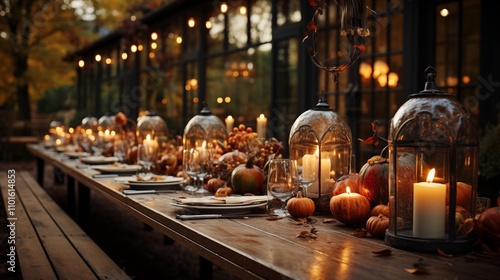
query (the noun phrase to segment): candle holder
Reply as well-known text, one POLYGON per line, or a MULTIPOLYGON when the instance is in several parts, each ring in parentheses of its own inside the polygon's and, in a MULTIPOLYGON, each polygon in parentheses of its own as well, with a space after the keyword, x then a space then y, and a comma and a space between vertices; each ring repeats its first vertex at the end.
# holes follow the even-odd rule
POLYGON ((297 160, 299 169, 301 169, 303 177, 317 176, 315 181, 307 188, 307 196, 315 200, 320 210, 328 204, 335 181, 344 175, 349 174, 352 149, 352 141, 351 130, 344 118, 334 111, 329 108, 323 93, 322 93, 319 101, 315 107, 305 112, 298 117, 291 128, 289 139, 289 154, 291 159, 297 160))
POLYGON ((385 236, 385 242, 393 247, 415 251, 457 253, 469 251, 475 242, 472 232, 476 208, 478 173, 478 132, 472 119, 464 107, 450 94, 437 90, 435 83, 436 71, 431 66, 425 70, 427 81, 423 91, 410 95, 409 100, 401 106, 391 121, 388 143, 389 147, 389 191, 390 225, 385 236))
POLYGON ((227 129, 225 125, 217 116, 213 115, 207 106, 205 105, 198 115, 194 116, 187 124, 184 130, 183 141, 184 150, 188 150, 194 148, 209 148, 213 149, 217 146, 221 145, 226 145, 228 136, 227 129), (203 146, 205 142, 206 147, 203 146))
POLYGON ((150 111, 147 115, 142 116, 138 118, 137 123, 137 128, 136 132, 137 140, 137 144, 143 144, 143 141, 147 139, 149 134, 149 140, 157 141, 161 151, 163 146, 168 142, 168 129, 167 125, 163 119, 154 112, 150 111))

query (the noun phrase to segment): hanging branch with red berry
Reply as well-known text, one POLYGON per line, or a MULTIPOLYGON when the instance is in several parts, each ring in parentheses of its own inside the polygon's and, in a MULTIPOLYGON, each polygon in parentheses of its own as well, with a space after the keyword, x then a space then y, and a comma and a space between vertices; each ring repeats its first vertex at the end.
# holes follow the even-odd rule
MULTIPOLYGON (((341 28, 341 36, 345 36, 348 40, 349 49, 348 50, 347 60, 342 66, 329 66, 329 59, 322 61, 319 59, 317 49, 317 33, 318 29, 316 23, 319 16, 322 15, 327 7, 327 0, 308 0, 309 5, 313 7, 315 11, 311 21, 307 24, 305 36, 303 42, 310 38, 309 42, 308 51, 314 64, 319 68, 327 72, 331 73, 333 82, 338 82, 339 73, 347 69, 353 65, 360 56, 363 50, 366 50, 365 39, 370 36, 370 31, 366 28, 367 12, 369 9, 366 4, 366 0, 341 0, 339 5, 342 11, 341 28)), ((336 0, 333 1, 338 5, 336 0)))
POLYGON ((375 121, 371 123, 371 127, 373 132, 373 135, 365 139, 358 138, 358 140, 365 144, 370 145, 378 146, 380 143, 382 141, 386 143, 388 142, 387 139, 386 139, 382 137, 378 134, 378 129, 380 125, 379 121, 375 120, 375 121))

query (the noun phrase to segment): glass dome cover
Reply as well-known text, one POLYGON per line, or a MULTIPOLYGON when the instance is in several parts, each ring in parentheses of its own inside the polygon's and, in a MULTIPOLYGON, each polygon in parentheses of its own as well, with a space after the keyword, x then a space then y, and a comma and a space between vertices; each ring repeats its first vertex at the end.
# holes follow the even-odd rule
POLYGON ((389 146, 389 184, 390 226, 386 236, 386 243, 396 247, 425 251, 447 250, 447 252, 462 252, 470 249, 473 241, 470 232, 455 231, 455 227, 462 226, 455 220, 455 214, 460 212, 464 219, 472 219, 475 215, 477 193, 478 155, 479 135, 473 120, 463 105, 450 94, 437 90, 435 84, 436 70, 430 66, 426 71, 427 83, 421 92, 410 95, 409 100, 401 106, 394 116, 391 122, 388 142, 389 146), (439 187, 443 191, 429 196, 421 191, 423 185, 427 191, 436 191, 439 187), (421 230, 423 222, 428 229, 435 218, 435 230, 429 231, 421 230), (437 201, 432 205, 442 205, 433 210, 425 203, 432 199, 437 201), (429 210, 431 218, 422 220, 429 210), (430 186, 437 188, 426 188, 430 186))
POLYGON ((301 114, 295 121, 290 130, 289 143, 290 158, 298 161, 299 168, 304 164, 303 161, 304 156, 316 155, 318 163, 314 166, 318 168, 317 176, 321 179, 318 180, 308 187, 307 196, 314 198, 318 198, 324 195, 328 197, 336 180, 342 176, 349 174, 352 149, 352 142, 351 129, 343 117, 336 112, 330 109, 323 94, 315 107, 301 114))
POLYGON ((195 148, 203 146, 204 141, 206 146, 210 143, 214 143, 219 144, 221 143, 226 144, 228 135, 225 124, 216 116, 212 114, 208 107, 205 105, 198 115, 194 116, 187 124, 184 130, 184 134, 183 141, 184 149, 188 149, 195 148))
POLYGON ((151 111, 145 115, 138 118, 137 125, 136 135, 138 144, 142 144, 143 140, 146 139, 147 135, 150 135, 150 139, 158 141, 160 144, 168 142, 168 133, 169 133, 167 125, 165 121, 153 111, 151 111))
POLYGON ((114 131, 116 127, 115 122, 115 116, 108 115, 110 114, 108 113, 107 113, 100 118, 99 119, 97 123, 98 127, 98 130, 103 131, 107 130, 114 131))

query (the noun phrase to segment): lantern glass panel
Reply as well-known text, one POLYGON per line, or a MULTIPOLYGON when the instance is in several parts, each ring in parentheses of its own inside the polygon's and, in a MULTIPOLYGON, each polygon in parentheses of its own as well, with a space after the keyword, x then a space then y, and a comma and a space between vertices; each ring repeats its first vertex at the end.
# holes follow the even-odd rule
POLYGON ((389 137, 389 191, 390 225, 386 235, 386 243, 394 247, 413 250, 434 252, 439 249, 449 252, 463 252, 471 249, 474 242, 471 232, 475 214, 477 194, 478 152, 478 133, 470 116, 464 107, 449 94, 438 91, 435 87, 434 79, 436 72, 430 67, 427 71, 427 82, 424 90, 419 93, 411 95, 409 100, 400 108, 391 121, 389 137))
POLYGON ((192 118, 185 127, 183 143, 185 149, 203 147, 204 143, 206 148, 214 148, 221 143, 225 145, 227 142, 228 133, 225 124, 216 116, 211 114, 211 112, 205 107, 200 113, 192 118))

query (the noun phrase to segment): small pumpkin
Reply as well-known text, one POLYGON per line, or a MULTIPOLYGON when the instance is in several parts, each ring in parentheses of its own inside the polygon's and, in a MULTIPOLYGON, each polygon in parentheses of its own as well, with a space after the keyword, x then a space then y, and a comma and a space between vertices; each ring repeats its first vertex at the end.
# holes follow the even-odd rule
POLYGON ((245 164, 238 165, 232 172, 231 177, 231 183, 233 190, 235 194, 244 194, 248 193, 255 194, 261 194, 264 192, 265 178, 263 171, 257 166, 253 165, 254 158, 252 155, 245 164))
POLYGON ((389 227, 389 219, 388 217, 381 214, 377 215, 379 216, 372 216, 367 220, 366 225, 367 232, 376 237, 383 237, 385 236, 385 232, 389 227))
POLYGON ((378 205, 376 205, 371 211, 371 216, 377 216, 382 215, 386 217, 389 217, 389 207, 388 205, 380 204, 378 205))
POLYGON ((233 189, 230 187, 225 186, 217 189, 215 193, 215 197, 226 197, 230 196, 233 192, 233 189))
POLYGON ((288 211, 290 215, 296 218, 304 218, 309 216, 313 214, 315 210, 315 204, 313 200, 309 198, 305 197, 303 197, 301 192, 298 192, 296 197, 293 197, 289 199, 286 206, 288 211))
POLYGON ((500 253, 500 207, 492 207, 481 213, 477 221, 475 227, 475 232, 477 236, 483 244, 487 245, 492 251, 496 253, 500 253))
POLYGON ((216 191, 220 188, 224 187, 226 185, 226 181, 219 178, 211 178, 204 186, 205 189, 212 193, 216 193, 216 191))
POLYGON ((372 207, 380 203, 384 204, 388 204, 388 190, 389 168, 388 160, 381 156, 373 156, 364 164, 360 170, 359 175, 359 193, 365 196, 370 200, 372 207))
POLYGON ((333 196, 330 200, 330 210, 333 216, 339 221, 345 224, 350 225, 360 225, 365 224, 367 218, 368 218, 371 209, 369 200, 365 197, 359 194, 355 193, 350 193, 348 188, 348 192, 339 195, 333 196))

